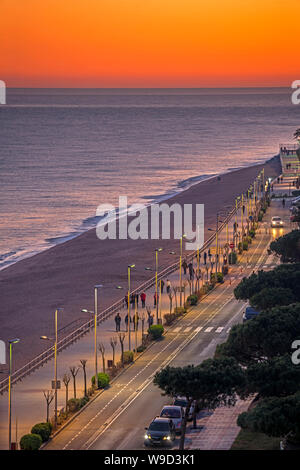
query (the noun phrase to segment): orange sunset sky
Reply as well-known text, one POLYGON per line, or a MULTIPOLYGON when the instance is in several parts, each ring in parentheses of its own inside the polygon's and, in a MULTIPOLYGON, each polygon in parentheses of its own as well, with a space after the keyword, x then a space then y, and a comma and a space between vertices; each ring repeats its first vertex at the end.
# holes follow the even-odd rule
POLYGON ((298 0, 0 0, 0 79, 5 80, 9 87, 210 87, 247 86, 289 86, 293 80, 300 79, 299 62, 299 31, 298 24, 300 5, 298 0))

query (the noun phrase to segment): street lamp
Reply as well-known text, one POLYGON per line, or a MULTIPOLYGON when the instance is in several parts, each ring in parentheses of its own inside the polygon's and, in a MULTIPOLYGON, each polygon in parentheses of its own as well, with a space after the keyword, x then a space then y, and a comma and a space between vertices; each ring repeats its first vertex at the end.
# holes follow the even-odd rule
POLYGON ((58 315, 58 311, 64 310, 61 308, 57 308, 55 311, 55 337, 54 339, 47 336, 41 336, 40 339, 45 340, 54 341, 54 362, 55 382, 55 406, 54 427, 56 430, 57 426, 57 352, 58 332, 58 318, 57 320, 58 315))
POLYGON ((156 304, 156 322, 158 325, 158 253, 162 251, 164 249, 160 248, 156 248, 155 251, 155 286, 156 304))
POLYGON ((132 265, 128 265, 128 347, 130 352, 131 350, 131 336, 130 319, 130 290, 131 272, 131 268, 132 270, 135 266, 135 264, 130 264, 132 265))
MULTIPOLYGON (((98 370, 97 349, 97 323, 98 303, 98 289, 104 286, 99 284, 94 286, 94 290, 95 298, 94 302, 95 306, 95 310, 93 311, 92 311, 85 309, 80 310, 84 313, 88 313, 92 315, 94 315, 94 345, 95 375, 95 384, 97 385, 98 370)), ((120 288, 119 285, 118 288, 120 288)))
POLYGON ((180 307, 182 307, 182 244, 183 238, 186 238, 186 236, 184 233, 180 238, 180 255, 179 268, 180 286, 180 307))
POLYGON ((12 392, 11 380, 12 368, 12 345, 17 343, 21 340, 17 338, 10 340, 9 341, 9 378, 8 401, 8 417, 9 437, 9 450, 11 450, 11 412, 12 392))

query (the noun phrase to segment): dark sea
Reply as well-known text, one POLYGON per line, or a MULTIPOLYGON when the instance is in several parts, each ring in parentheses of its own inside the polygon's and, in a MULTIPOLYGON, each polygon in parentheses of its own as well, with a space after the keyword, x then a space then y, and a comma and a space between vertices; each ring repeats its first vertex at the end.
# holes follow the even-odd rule
POLYGON ((174 194, 207 177, 264 161, 278 153, 279 143, 291 142, 293 132, 299 125, 299 107, 291 104, 291 90, 283 88, 247 88, 241 89, 8 89, 7 104, 0 107, 0 269, 26 257, 74 237, 96 225, 96 206, 105 203, 118 204, 119 195, 127 195, 130 203, 137 202, 148 203, 158 198, 174 194))

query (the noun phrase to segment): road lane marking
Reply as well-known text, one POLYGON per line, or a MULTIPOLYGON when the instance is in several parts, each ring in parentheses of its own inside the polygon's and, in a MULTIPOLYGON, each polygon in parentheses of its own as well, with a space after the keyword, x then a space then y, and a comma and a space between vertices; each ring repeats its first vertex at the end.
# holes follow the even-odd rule
POLYGON ((214 327, 209 327, 205 329, 204 332, 211 332, 212 331, 214 327))
POLYGON ((224 327, 219 327, 216 329, 216 333, 221 333, 223 331, 224 327))
POLYGON ((189 332, 192 328, 193 327, 188 327, 184 330, 184 334, 185 333, 189 332))
POLYGON ((177 333, 178 332, 182 329, 182 327, 178 327, 174 329, 173 332, 177 333))
POLYGON ((197 331, 197 333, 201 331, 203 328, 201 325, 199 328, 198 326, 195 330, 196 333, 197 331))

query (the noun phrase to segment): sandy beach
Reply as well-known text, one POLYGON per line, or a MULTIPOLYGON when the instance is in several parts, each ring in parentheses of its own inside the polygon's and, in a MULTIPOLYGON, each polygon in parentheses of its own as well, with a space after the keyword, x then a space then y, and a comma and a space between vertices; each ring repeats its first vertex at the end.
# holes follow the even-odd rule
MULTIPOLYGON (((99 311, 107 307, 125 294, 125 290, 121 291, 116 289, 116 285, 127 286, 127 265, 135 262, 136 268, 132 274, 132 288, 153 276, 153 272, 144 270, 146 266, 154 267, 154 250, 158 245, 165 249, 160 255, 160 269, 174 262, 176 258, 168 252, 173 250, 178 252, 179 240, 137 240, 113 240, 99 241, 94 228, 76 238, 27 259, 20 261, 0 272, 0 290, 1 306, 0 313, 1 329, 0 338, 5 341, 13 337, 19 337, 21 342, 14 354, 14 368, 18 368, 49 346, 39 339, 41 335, 52 335, 54 327, 54 311, 56 307, 64 307, 64 311, 60 314, 59 323, 60 328, 79 318, 86 319, 81 311, 82 308, 93 309, 93 284, 102 283, 104 287, 101 291, 99 311)), ((274 177, 281 172, 279 159, 276 157, 261 165, 252 166, 224 174, 219 182, 216 177, 201 182, 167 200, 167 204, 190 204, 201 203, 205 205, 205 237, 211 236, 208 227, 215 228, 216 212, 227 206, 233 206, 235 198, 248 188, 260 170, 265 167, 265 177, 274 177)))

